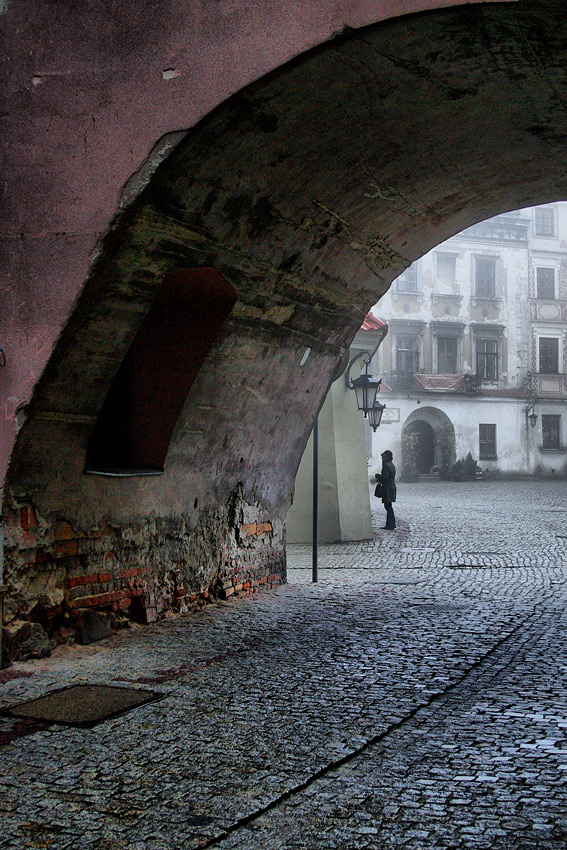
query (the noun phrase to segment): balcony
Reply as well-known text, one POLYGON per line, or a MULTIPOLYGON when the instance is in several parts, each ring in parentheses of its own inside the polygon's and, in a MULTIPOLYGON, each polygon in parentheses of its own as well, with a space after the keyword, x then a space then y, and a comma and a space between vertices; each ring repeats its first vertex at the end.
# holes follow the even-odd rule
POLYGON ((526 391, 538 397, 559 398, 567 397, 567 375, 563 373, 534 373, 530 372, 527 376, 525 384, 526 391))
POLYGON ((531 317, 532 321, 556 322, 561 323, 567 322, 567 301, 563 300, 543 299, 532 298, 530 302, 531 317))
POLYGON ((433 374, 394 371, 383 373, 382 378, 385 385, 395 392, 460 393, 469 395, 479 393, 481 388, 481 379, 478 375, 466 374, 433 374))
POLYGON ((382 376, 383 383, 393 391, 398 392, 411 392, 414 388, 414 372, 393 371, 383 373, 382 376))
POLYGON ((480 392, 481 388, 482 381, 480 376, 475 374, 465 374, 465 392, 468 394, 476 394, 480 392))

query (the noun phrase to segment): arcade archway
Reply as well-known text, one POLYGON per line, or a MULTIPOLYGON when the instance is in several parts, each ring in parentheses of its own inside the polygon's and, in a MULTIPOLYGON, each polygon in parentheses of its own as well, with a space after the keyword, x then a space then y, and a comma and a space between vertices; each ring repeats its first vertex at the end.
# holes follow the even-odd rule
POLYGON ((5 494, 5 511, 10 523, 5 575, 10 585, 9 617, 25 617, 39 606, 54 618, 85 607, 127 610, 134 592, 143 598, 148 620, 212 587, 226 595, 285 579, 284 521, 299 457, 338 362, 369 308, 409 263, 442 239, 472 223, 505 210, 557 199, 567 194, 565 93, 567 28, 561 3, 549 1, 455 9, 413 16, 346 34, 308 53, 230 99, 194 128, 160 167, 139 197, 116 219, 77 306, 38 385, 12 457, 5 494), (84 475, 86 449, 110 387, 139 328, 168 275, 206 268, 216 269, 238 298, 191 387, 170 442, 162 476, 108 481, 84 475))

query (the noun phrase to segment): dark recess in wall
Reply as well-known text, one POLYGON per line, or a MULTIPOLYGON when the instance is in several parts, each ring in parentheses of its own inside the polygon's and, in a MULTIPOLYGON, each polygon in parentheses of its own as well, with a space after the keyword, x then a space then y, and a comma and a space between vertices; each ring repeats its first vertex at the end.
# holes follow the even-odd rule
POLYGON ((147 314, 110 387, 88 446, 85 472, 107 474, 140 474, 163 471, 165 459, 173 431, 190 389, 208 353, 218 336, 237 298, 235 291, 222 275, 210 267, 169 274, 165 279, 152 306, 147 314))

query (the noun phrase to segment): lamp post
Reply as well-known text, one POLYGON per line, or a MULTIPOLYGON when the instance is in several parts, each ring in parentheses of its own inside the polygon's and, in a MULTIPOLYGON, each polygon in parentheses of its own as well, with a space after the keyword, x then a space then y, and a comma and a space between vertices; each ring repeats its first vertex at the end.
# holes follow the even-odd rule
POLYGON ((313 462, 312 485, 312 583, 318 583, 318 514, 319 510, 318 505, 318 479, 319 475, 318 470, 318 416, 313 427, 313 462))

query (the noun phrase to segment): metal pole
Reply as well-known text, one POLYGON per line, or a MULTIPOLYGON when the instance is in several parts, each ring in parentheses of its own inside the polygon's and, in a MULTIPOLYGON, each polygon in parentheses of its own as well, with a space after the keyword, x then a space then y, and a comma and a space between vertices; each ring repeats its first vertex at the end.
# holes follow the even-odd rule
POLYGON ((312 520, 312 583, 318 582, 318 522, 319 518, 318 513, 318 417, 314 423, 313 434, 313 489, 312 520))
POLYGON ((530 426, 528 416, 528 408, 526 408, 525 418, 526 430, 526 448, 527 458, 526 456, 527 464, 527 470, 528 474, 531 474, 531 463, 530 440, 530 426))

